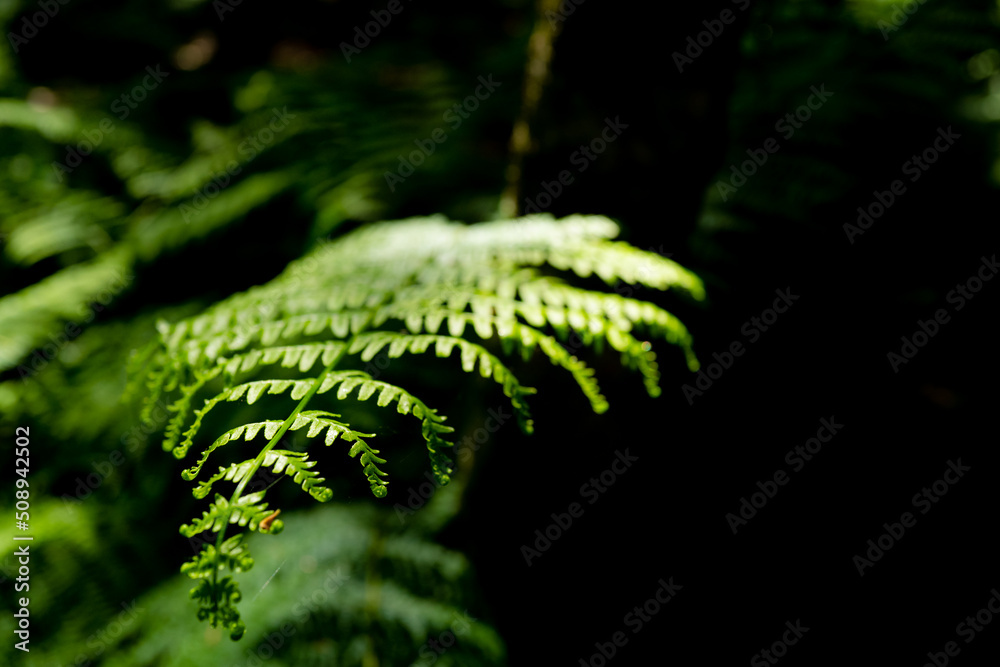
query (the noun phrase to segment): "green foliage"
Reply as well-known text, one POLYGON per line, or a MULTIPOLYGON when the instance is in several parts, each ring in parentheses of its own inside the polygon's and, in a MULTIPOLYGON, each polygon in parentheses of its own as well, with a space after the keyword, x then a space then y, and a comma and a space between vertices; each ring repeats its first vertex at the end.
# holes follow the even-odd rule
MULTIPOLYGON (((92 508, 85 504, 61 523, 45 521, 44 549, 38 550, 48 576, 37 579, 40 586, 55 586, 51 594, 33 596, 31 601, 63 608, 68 602, 87 605, 91 614, 70 616, 53 609, 52 618, 60 618, 60 642, 45 642, 12 659, 24 667, 81 664, 121 667, 156 664, 162 667, 211 667, 253 664, 287 667, 309 664, 362 665, 376 660, 385 667, 408 667, 421 658, 420 647, 450 630, 458 640, 437 658, 435 666, 498 667, 505 664, 503 641, 485 620, 474 595, 474 572, 465 556, 433 543, 419 520, 400 524, 391 509, 362 504, 344 505, 330 502, 297 513, 279 539, 239 534, 225 540, 220 558, 213 544, 202 551, 201 562, 183 565, 184 573, 201 572, 195 581, 199 588, 212 581, 202 566, 216 559, 230 572, 239 572, 246 592, 241 613, 249 628, 242 642, 229 642, 218 629, 204 628, 193 618, 186 590, 192 586, 188 577, 169 577, 138 596, 128 583, 114 584, 129 565, 110 553, 104 561, 94 557, 102 537, 94 534, 92 508), (251 548, 270 567, 248 570, 247 550, 251 548), (64 593, 73 584, 86 587, 70 599, 64 593)), ((0 621, 0 630, 10 634, 16 622, 9 614, 0 621)), ((54 511, 65 512, 60 501, 51 501, 54 511)), ((454 486, 439 491, 442 500, 454 486)))
MULTIPOLYGON (((147 113, 179 91, 173 84, 180 72, 172 71, 141 108, 115 124, 80 165, 67 169, 66 153, 103 122, 115 97, 140 82, 146 73, 140 66, 134 77, 107 85, 107 99, 95 99, 85 84, 82 91, 54 84, 50 100, 23 100, 30 87, 24 82, 0 90, 0 127, 5 137, 0 150, 0 202, 0 273, 5 289, 0 298, 0 372, 14 368, 68 321, 83 328, 95 319, 94 303, 104 304, 132 288, 133 276, 164 256, 219 238, 274 202, 294 200, 310 220, 306 241, 327 235, 346 219, 372 219, 387 207, 378 199, 382 168, 439 116, 457 84, 432 67, 417 73, 404 85, 381 85, 363 63, 357 68, 324 67, 316 71, 277 72, 272 68, 241 71, 232 80, 232 99, 222 116, 235 119, 225 127, 204 118, 172 118, 165 129, 149 123, 147 113), (278 113, 288 124, 269 142, 248 148, 278 113), (405 108, 405 121, 386 110, 405 108)), ((5 65, 0 61, 0 83, 5 65)))
POLYGON ((437 358, 447 359, 457 350, 463 371, 492 379, 509 399, 524 433, 533 430, 527 399, 532 393, 500 359, 518 352, 527 361, 536 350, 570 374, 597 414, 609 408, 592 370, 572 348, 607 346, 621 354, 622 363, 641 372, 649 394, 658 395, 659 371, 647 335, 680 346, 691 370, 698 368, 687 329, 668 312, 648 302, 573 285, 559 273, 599 279, 611 287, 624 283, 661 289, 678 288, 697 300, 704 296, 700 279, 670 260, 612 240, 619 230, 609 219, 580 215, 557 221, 548 216, 467 226, 436 217, 377 224, 360 229, 301 258, 270 283, 236 295, 197 315, 172 324, 160 322, 158 339, 134 359, 133 372, 148 388, 147 408, 165 396, 175 396, 163 448, 181 460, 196 446, 201 458, 181 474, 186 481, 196 481, 205 465, 230 443, 268 440, 254 455, 221 467, 192 491, 195 498, 204 498, 224 481, 236 484, 230 499, 217 492, 203 516, 179 529, 189 539, 207 531, 216 539, 182 568, 199 583, 190 593, 200 604, 199 617, 229 630, 235 640, 246 630, 234 606, 242 598, 234 580, 219 571, 243 572, 254 565, 240 537, 224 539, 229 524, 271 534, 281 529, 279 520, 264 529, 276 512, 263 500, 267 490, 243 494, 248 482, 263 468, 288 475, 317 501, 329 501, 333 494, 306 453, 274 448, 287 431, 305 430, 307 437, 350 443, 349 456, 358 458, 375 497, 387 496, 387 473, 377 466, 387 463, 366 441, 375 434, 358 432, 340 413, 305 408, 313 401, 336 399, 342 414, 355 403, 375 399, 376 405, 417 419, 435 478, 443 486, 452 472, 446 418, 408 390, 349 366, 365 363, 385 349, 390 359, 433 350, 437 358), (260 413, 279 417, 237 425, 205 444, 200 440, 208 415, 219 407, 244 400, 247 405, 261 404, 260 413), (196 396, 207 394, 200 408, 192 410, 196 396), (293 409, 281 400, 285 395, 298 402, 293 409), (498 343, 499 355, 487 348, 498 343))
POLYGON ((995 11, 975 1, 919 4, 919 10, 897 26, 901 4, 876 0, 855 0, 849 3, 780 2, 756 5, 742 43, 739 68, 730 104, 729 149, 707 190, 693 244, 701 258, 740 264, 736 274, 752 269, 761 251, 754 244, 769 245, 773 236, 797 244, 829 227, 837 230, 838 242, 845 237, 840 227, 848 220, 838 206, 847 200, 850 212, 870 194, 874 183, 899 177, 902 162, 921 147, 913 142, 932 138, 936 127, 952 124, 978 136, 968 143, 995 146, 997 111, 996 67, 992 63, 999 34, 995 11), (746 150, 757 150, 770 137, 781 147, 744 184, 732 189, 733 168, 747 159, 746 150), (781 120, 807 101, 813 87, 825 86, 833 95, 804 122, 781 120), (879 145, 883 149, 869 160, 860 162, 856 146, 860 141, 879 145), (924 138, 914 139, 915 126, 926 128, 924 138))

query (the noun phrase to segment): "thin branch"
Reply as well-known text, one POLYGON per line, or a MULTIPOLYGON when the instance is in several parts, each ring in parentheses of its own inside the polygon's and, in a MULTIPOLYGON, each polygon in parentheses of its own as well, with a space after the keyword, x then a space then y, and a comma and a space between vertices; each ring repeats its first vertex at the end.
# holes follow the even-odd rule
POLYGON ((561 27, 561 21, 550 20, 558 11, 562 0, 538 0, 536 7, 535 27, 529 40, 521 107, 518 117, 514 124, 509 144, 510 161, 506 170, 506 186, 500 201, 500 218, 516 218, 520 211, 519 198, 524 158, 533 148, 530 126, 537 112, 545 85, 549 77, 554 43, 561 27))

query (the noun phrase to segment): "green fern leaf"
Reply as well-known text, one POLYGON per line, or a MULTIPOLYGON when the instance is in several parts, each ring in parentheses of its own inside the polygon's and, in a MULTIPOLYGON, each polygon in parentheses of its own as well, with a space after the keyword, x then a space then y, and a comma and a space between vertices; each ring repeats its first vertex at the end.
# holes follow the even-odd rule
POLYGON ((534 388, 522 386, 513 373, 494 355, 480 345, 459 337, 427 334, 409 335, 384 331, 365 334, 357 337, 348 352, 353 354, 361 351, 360 360, 367 362, 388 346, 388 358, 398 358, 406 354, 424 354, 433 344, 436 357, 448 358, 456 347, 460 350, 460 358, 463 371, 470 374, 478 367, 482 377, 491 378, 502 387, 505 396, 510 399, 521 428, 525 433, 531 433, 533 428, 526 397, 537 392, 534 388))
POLYGON ((237 524, 242 527, 248 525, 250 530, 255 530, 262 519, 272 513, 267 510, 267 503, 260 503, 265 493, 257 492, 240 497, 236 502, 231 503, 217 493, 214 501, 199 519, 194 520, 193 524, 185 524, 181 526, 180 531, 183 536, 191 538, 206 530, 218 532, 229 523, 237 524))
MULTIPOLYGON (((285 450, 272 450, 266 453, 261 469, 271 468, 273 473, 278 474, 284 473, 293 477, 294 481, 318 501, 323 502, 328 501, 332 496, 332 491, 320 485, 324 480, 316 471, 310 470, 317 462, 308 460, 308 455, 304 452, 297 452, 285 450)), ((238 484, 245 480, 253 467, 253 459, 225 467, 220 467, 219 472, 207 480, 202 482, 192 491, 195 498, 205 498, 216 481, 225 480, 238 484)))
POLYGON ((623 366, 638 371, 650 396, 659 395, 659 369, 652 348, 654 338, 681 348, 692 371, 698 367, 689 332, 673 315, 652 303, 571 285, 571 278, 596 276, 612 287, 621 283, 661 290, 674 289, 698 301, 705 295, 700 279, 672 261, 613 240, 619 230, 611 220, 597 216, 573 216, 559 221, 543 215, 468 226, 433 217, 366 226, 294 262, 271 283, 235 295, 198 315, 173 324, 158 323, 159 339, 134 358, 132 385, 148 387, 145 414, 165 395, 173 415, 165 431, 164 448, 180 460, 199 442, 207 416, 220 407, 240 402, 272 417, 238 425, 199 445, 199 461, 182 472, 183 479, 194 482, 215 450, 234 442, 251 443, 263 435, 268 443, 198 483, 193 490, 195 498, 215 497, 201 517, 180 529, 188 537, 210 530, 218 535, 184 570, 200 582, 192 594, 200 603, 199 615, 241 634, 243 627, 234 606, 240 595, 232 579, 216 575, 227 568, 236 573, 252 562, 239 541, 224 540, 229 525, 275 534, 282 526, 263 500, 265 491, 244 494, 247 485, 261 468, 287 476, 319 502, 333 495, 308 453, 274 448, 287 431, 304 431, 307 440, 321 438, 329 446, 339 438, 350 444, 348 455, 358 460, 376 498, 388 495, 386 460, 365 441, 374 435, 354 430, 349 417, 308 406, 312 400, 338 405, 339 413, 354 411, 351 401, 370 401, 416 419, 437 482, 446 484, 452 471, 446 418, 405 388, 358 369, 383 353, 389 360, 433 351, 432 363, 457 355, 462 371, 491 379, 511 402, 522 430, 533 431, 527 399, 535 390, 520 383, 507 358, 530 359, 538 350, 553 364, 570 373, 595 413, 607 411, 608 403, 582 353, 607 346, 620 353, 623 366), (215 490, 225 482, 236 486, 229 500, 215 490), (272 414, 289 399, 298 406, 272 414), (489 352, 486 341, 498 343, 502 353, 489 352))
MULTIPOLYGON (((338 436, 351 443, 365 437, 374 437, 374 434, 359 432, 334 419, 340 415, 323 411, 314 410, 299 413, 287 430, 296 431, 308 426, 307 438, 315 438, 326 429, 325 445, 330 446, 338 436)), ((225 432, 211 445, 205 449, 196 465, 182 472, 182 476, 187 482, 195 479, 208 459, 209 455, 217 449, 231 442, 241 439, 248 442, 261 435, 270 440, 280 429, 282 422, 274 420, 245 424, 225 432)), ((203 493, 195 497, 205 497, 203 493)))

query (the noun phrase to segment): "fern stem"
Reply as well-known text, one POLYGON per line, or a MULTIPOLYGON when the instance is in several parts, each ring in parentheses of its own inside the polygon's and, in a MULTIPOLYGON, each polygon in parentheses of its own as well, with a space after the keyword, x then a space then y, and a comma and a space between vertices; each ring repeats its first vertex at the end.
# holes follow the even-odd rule
MULTIPOLYGON (((323 370, 310 390, 305 394, 289 417, 285 420, 279 429, 255 459, 250 469, 239 484, 230 500, 225 522, 220 529, 216 544, 216 552, 220 551, 234 506, 241 496, 247 484, 263 463, 267 454, 280 440, 315 394, 322 383, 323 378, 333 370, 346 353, 357 334, 351 340, 347 341, 340 351, 323 370)), ((213 585, 216 581, 218 568, 213 571, 213 585)))
POLYGON ((559 12, 560 0, 538 0, 536 4, 535 26, 529 39, 520 113, 514 124, 509 142, 509 163, 505 173, 506 187, 500 198, 500 218, 516 218, 520 210, 518 202, 524 157, 532 150, 531 123, 538 109, 544 87, 549 77, 554 42, 560 31, 560 23, 548 20, 547 13, 559 12))

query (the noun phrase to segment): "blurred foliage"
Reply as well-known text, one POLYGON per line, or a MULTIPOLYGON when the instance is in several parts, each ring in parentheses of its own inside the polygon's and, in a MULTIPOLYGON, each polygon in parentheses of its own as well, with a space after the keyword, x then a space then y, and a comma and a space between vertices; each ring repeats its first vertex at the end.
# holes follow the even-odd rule
MULTIPOLYGON (((252 628, 242 643, 231 642, 222 631, 202 626, 191 612, 187 577, 172 577, 141 595, 123 585, 114 568, 96 557, 101 550, 92 502, 77 507, 50 500, 34 518, 36 540, 31 547, 42 555, 31 563, 39 585, 31 591, 34 632, 45 632, 44 620, 57 615, 65 620, 55 629, 61 641, 35 646, 17 662, 27 667, 82 664, 121 665, 237 665, 381 664, 504 665, 504 647, 495 631, 479 619, 477 605, 467 592, 474 589, 469 564, 463 556, 427 541, 426 526, 416 521, 404 528, 393 511, 369 506, 330 505, 299 513, 279 539, 251 538, 252 549, 275 568, 259 568, 244 575, 247 597, 244 616, 252 628), (87 608, 87 614, 67 614, 66 608, 87 608)), ((12 633, 14 621, 8 614, 0 623, 6 634, 12 633)))
MULTIPOLYGON (((830 244, 849 243, 842 224, 856 222, 856 206, 870 204, 873 190, 886 190, 893 179, 911 182, 901 171, 901 164, 930 145, 940 127, 953 127, 964 138, 941 159, 952 167, 932 168, 934 178, 951 181, 940 188, 991 189, 999 180, 987 181, 999 152, 1000 58, 995 50, 1000 38, 1000 10, 995 2, 968 0, 950 3, 912 3, 852 0, 846 4, 811 2, 766 2, 755 6, 741 44, 742 57, 730 103, 728 149, 705 194, 705 201, 693 239, 699 258, 735 274, 751 270, 762 246, 778 239, 792 247, 806 247, 811 236, 830 244), (741 168, 771 138, 779 148, 763 164, 741 168), (745 184, 732 188, 735 167, 747 175, 745 184), (815 89, 829 92, 827 100, 813 96, 815 89), (818 108, 804 107, 812 96, 818 108), (969 173, 983 180, 970 183, 969 173)), ((915 242, 891 233, 860 236, 857 244, 878 248, 874 256, 892 246, 897 253, 915 242)), ((910 208, 919 195, 907 194, 900 198, 905 217, 921 207, 910 208)), ((946 210, 950 202, 939 197, 929 205, 946 210)), ((929 224, 930 215, 912 223, 929 224)), ((973 221, 952 221, 964 227, 973 221)))
MULTIPOLYGON (((508 17, 507 26, 477 60, 455 64, 434 56, 431 34, 440 29, 415 15, 399 17, 392 39, 377 40, 347 65, 338 45, 371 18, 364 9, 307 3, 281 8, 309 27, 324 25, 326 43, 279 28, 261 40, 257 28, 278 23, 273 8, 244 6, 220 19, 214 3, 58 4, 58 13, 34 34, 24 27, 39 9, 36 2, 3 2, 0 9, 5 35, 30 35, 0 50, 0 429, 30 424, 32 437, 32 634, 30 664, 142 664, 231 664, 240 658, 247 644, 209 651, 219 637, 204 634, 191 611, 190 579, 175 573, 187 544, 173 529, 160 534, 156 525, 175 525, 194 509, 158 446, 168 416, 162 404, 142 422, 135 404, 122 400, 128 355, 156 336, 155 321, 181 319, 222 296, 272 277, 306 250, 350 225, 391 216, 429 197, 473 218, 490 217, 503 164, 501 134, 517 103, 516 83, 503 77, 498 94, 457 127, 443 115, 476 89, 478 76, 503 71, 518 77, 531 16, 526 5, 494 8, 508 17), (383 175, 440 127, 449 137, 415 177, 390 190, 383 175), (131 600, 150 611, 122 623, 126 631, 110 640, 105 634, 131 600), (482 141, 496 143, 492 159, 483 160, 482 141), (465 186, 456 188, 455 172, 465 175, 465 186)), ((280 562, 292 554, 298 563, 280 573, 248 613, 257 628, 277 629, 288 620, 301 632, 277 652, 284 664, 371 664, 409 664, 464 611, 472 586, 464 559, 433 545, 426 530, 361 503, 292 523, 276 553, 257 547, 280 562), (350 579, 305 622, 288 616, 295 602, 316 589, 316 576, 343 562, 350 579), (306 549, 301 540, 319 530, 332 538, 306 549)), ((503 664, 503 645, 487 624, 477 620, 438 664, 503 664)), ((436 531, 459 507, 454 503, 437 515, 436 531)), ((349 483, 334 482, 340 498, 354 495, 349 483)), ((1 569, 5 578, 17 570, 9 557, 1 569)), ((17 593, 4 587, 5 604, 13 604, 17 593)))

